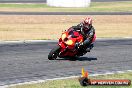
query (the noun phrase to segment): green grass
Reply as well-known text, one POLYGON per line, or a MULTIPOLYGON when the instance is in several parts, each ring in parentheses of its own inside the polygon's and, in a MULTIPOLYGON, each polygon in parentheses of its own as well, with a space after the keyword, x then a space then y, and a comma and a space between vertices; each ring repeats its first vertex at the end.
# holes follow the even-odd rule
POLYGON ((8 7, 13 8, 50 8, 45 4, 0 4, 0 8, 10 8, 8 7))
POLYGON ((57 12, 62 12, 60 11, 66 12, 70 12, 68 11, 73 12, 73 11, 76 12, 87 12, 87 11, 91 12, 102 11, 107 11, 105 12, 112 11, 132 11, 132 1, 123 1, 125 2, 121 1, 123 2, 92 2, 90 7, 80 8, 72 8, 56 7, 52 7, 48 6, 45 4, 0 4, 0 9, 4 8, 15 9, 20 9, 25 8, 30 9, 31 7, 32 11, 42 11, 57 12))
MULTIPOLYGON (((69 79, 61 80, 48 81, 43 83, 33 84, 22 85, 11 87, 9 88, 132 88, 132 85, 128 86, 92 86, 84 87, 80 86, 78 79, 79 78, 73 78, 69 79)), ((126 73, 121 73, 115 74, 107 75, 93 76, 95 77, 91 76, 93 77, 90 76, 91 79, 130 79, 132 82, 132 72, 128 72, 126 73)))

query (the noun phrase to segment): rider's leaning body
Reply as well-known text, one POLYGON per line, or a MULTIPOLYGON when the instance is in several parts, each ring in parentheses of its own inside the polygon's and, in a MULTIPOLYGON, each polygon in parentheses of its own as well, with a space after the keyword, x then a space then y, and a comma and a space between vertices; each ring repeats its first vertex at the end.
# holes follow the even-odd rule
POLYGON ((80 35, 81 33, 84 39, 84 40, 81 44, 80 42, 76 43, 75 47, 83 46, 84 48, 88 48, 86 50, 87 52, 91 52, 89 51, 93 48, 93 44, 92 41, 95 35, 95 30, 93 26, 92 25, 92 19, 88 17, 85 19, 85 20, 76 26, 72 26, 73 30, 75 31, 79 31, 80 35))

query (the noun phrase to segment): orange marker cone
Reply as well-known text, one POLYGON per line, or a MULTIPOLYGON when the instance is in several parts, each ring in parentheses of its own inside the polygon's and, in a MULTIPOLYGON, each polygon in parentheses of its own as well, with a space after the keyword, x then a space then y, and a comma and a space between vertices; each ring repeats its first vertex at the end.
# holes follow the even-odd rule
POLYGON ((88 71, 86 71, 85 73, 84 68, 82 68, 82 77, 88 77, 88 71))

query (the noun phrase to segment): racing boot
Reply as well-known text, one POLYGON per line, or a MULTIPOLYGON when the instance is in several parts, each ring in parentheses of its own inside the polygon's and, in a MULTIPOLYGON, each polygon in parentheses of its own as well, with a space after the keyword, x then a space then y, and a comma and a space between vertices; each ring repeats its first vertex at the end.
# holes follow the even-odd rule
POLYGON ((90 50, 95 46, 92 44, 90 44, 88 48, 87 46, 86 52, 90 52, 90 50))
POLYGON ((79 50, 80 49, 83 47, 83 43, 77 42, 75 45, 75 49, 79 50))
POLYGON ((85 51, 83 43, 76 43, 75 48, 78 52, 77 56, 78 55, 79 56, 83 56, 84 55, 84 51, 85 51))

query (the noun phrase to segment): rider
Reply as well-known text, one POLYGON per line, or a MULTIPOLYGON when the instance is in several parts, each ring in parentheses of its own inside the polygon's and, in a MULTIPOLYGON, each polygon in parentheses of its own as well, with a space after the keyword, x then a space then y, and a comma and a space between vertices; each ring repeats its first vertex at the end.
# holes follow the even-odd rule
POLYGON ((89 51, 93 48, 93 44, 92 41, 94 37, 95 33, 95 30, 93 26, 92 25, 92 18, 88 17, 86 17, 84 21, 83 19, 83 22, 80 23, 76 26, 72 26, 72 27, 75 31, 79 31, 82 35, 84 39, 85 40, 81 43, 79 42, 75 44, 75 48, 77 48, 77 49, 81 47, 84 49, 85 47, 86 49, 86 51, 89 52, 91 52, 89 51))

